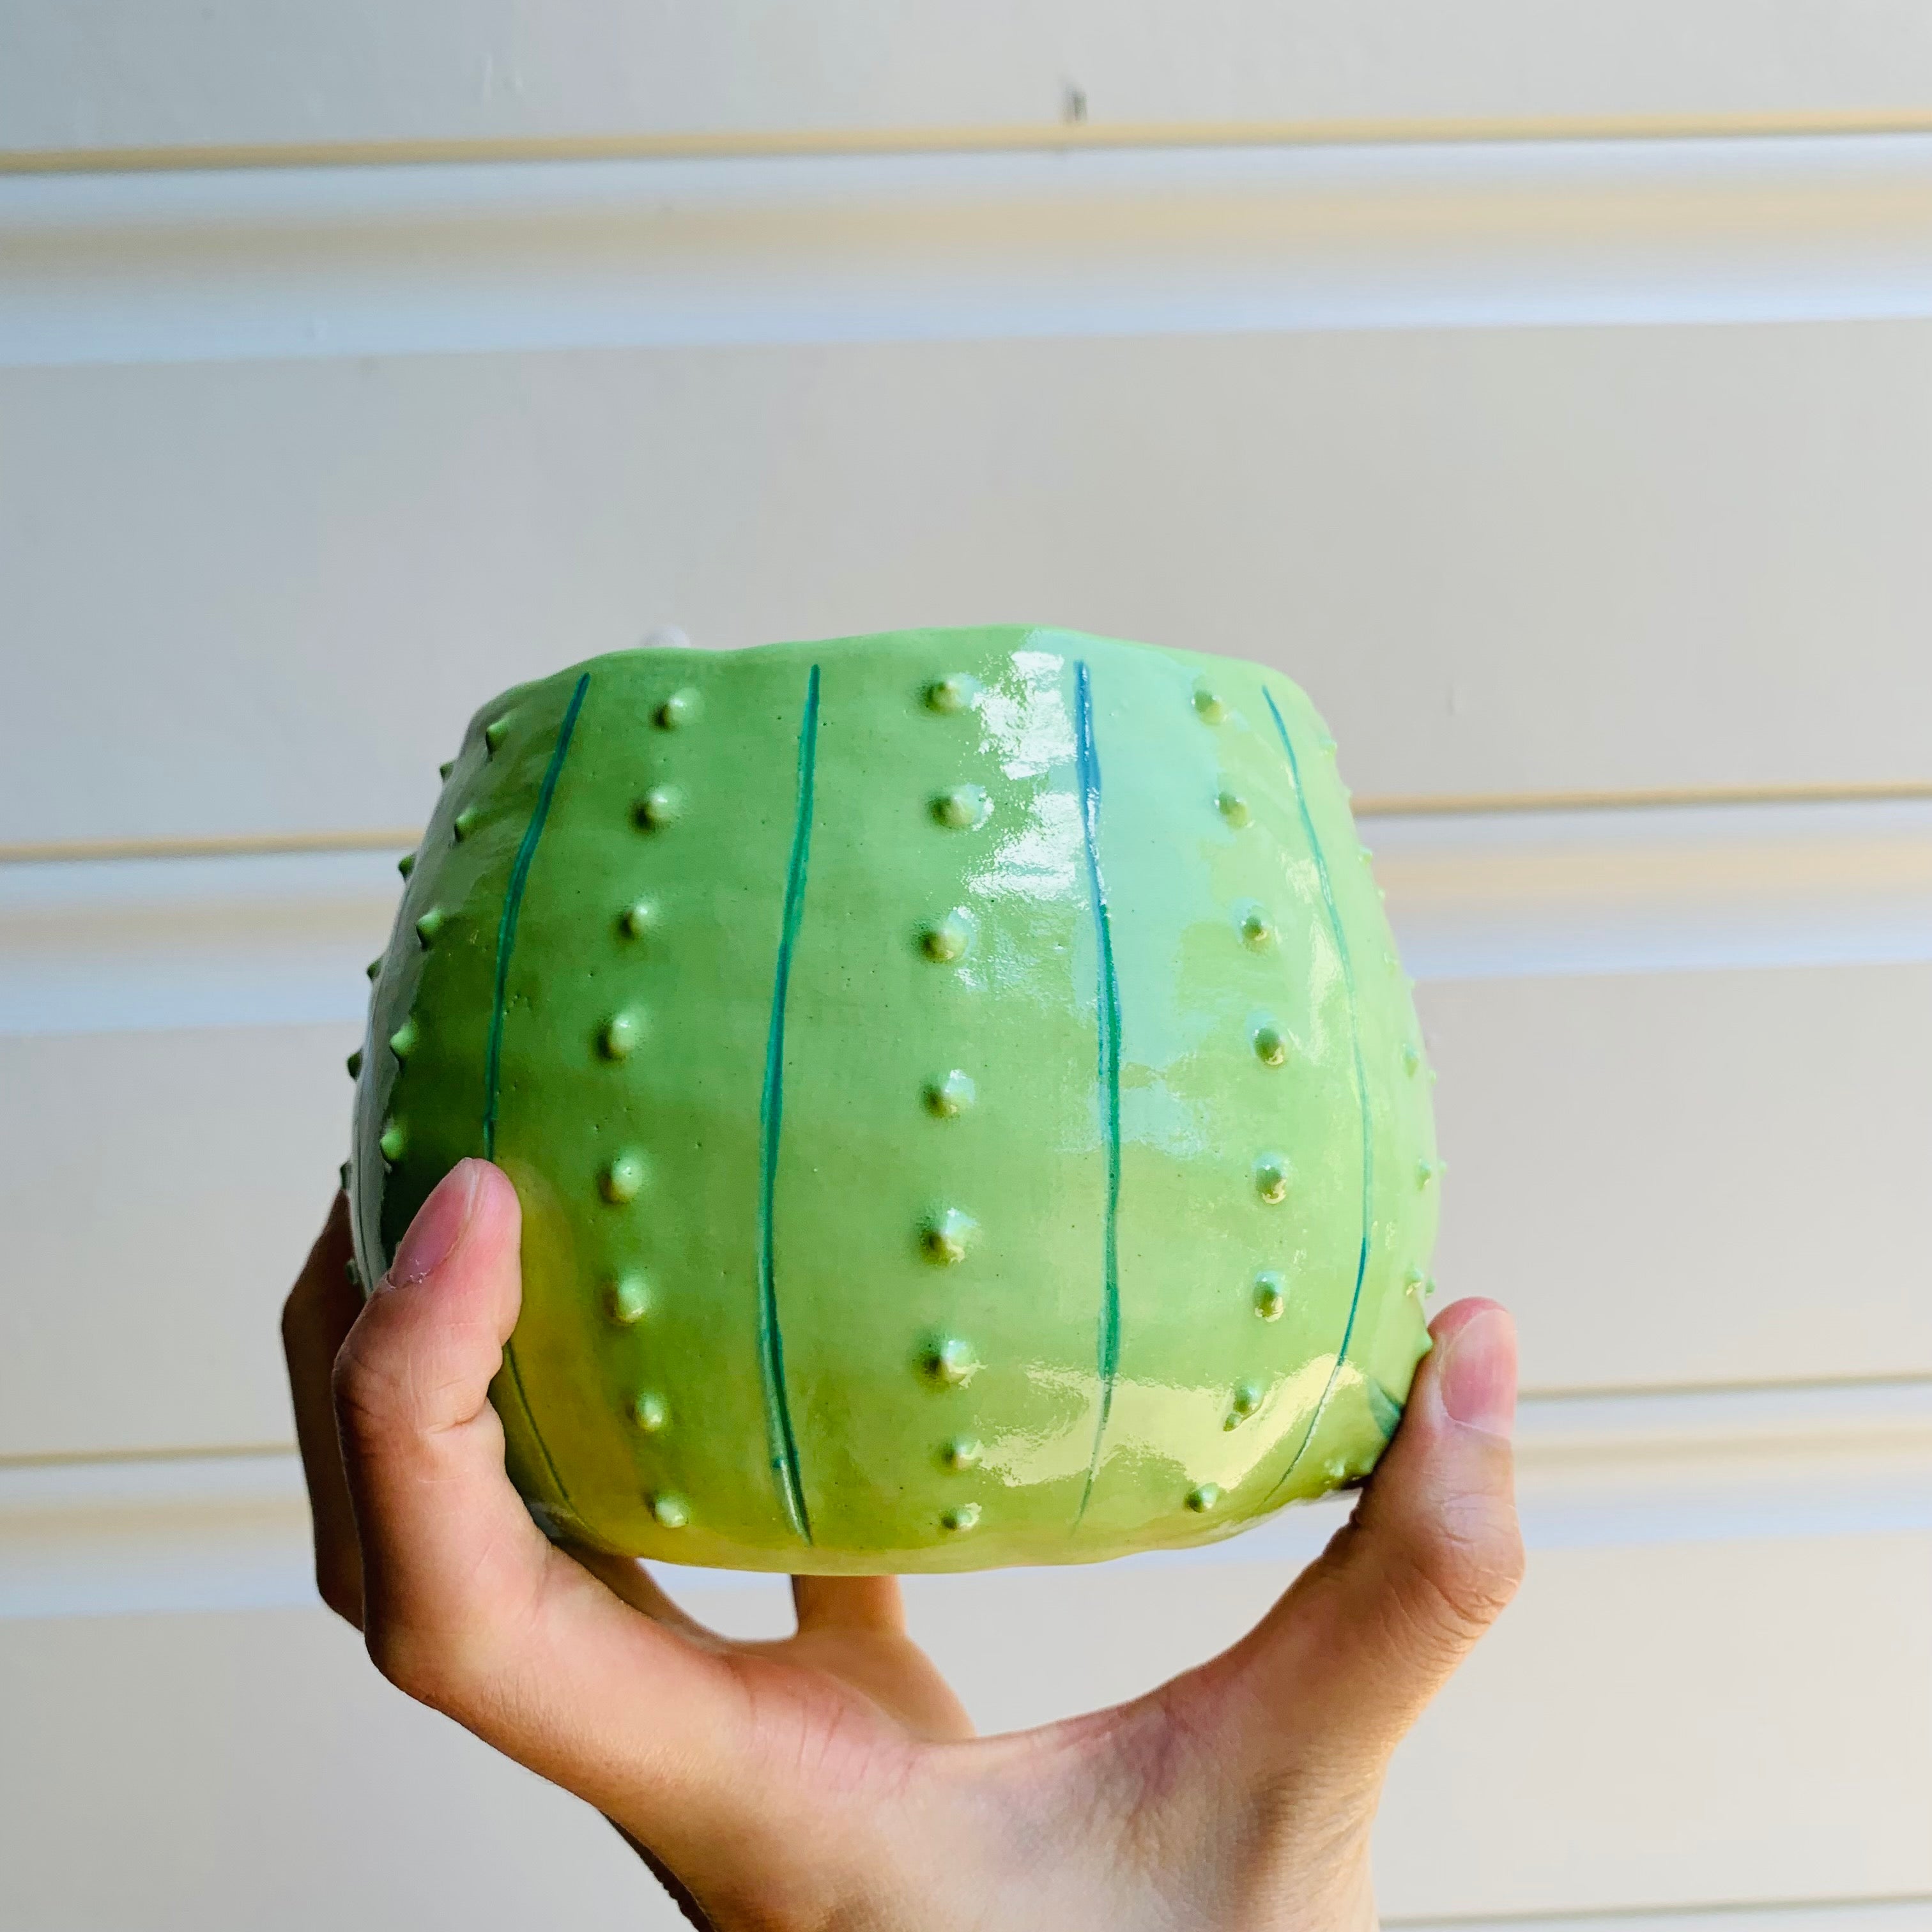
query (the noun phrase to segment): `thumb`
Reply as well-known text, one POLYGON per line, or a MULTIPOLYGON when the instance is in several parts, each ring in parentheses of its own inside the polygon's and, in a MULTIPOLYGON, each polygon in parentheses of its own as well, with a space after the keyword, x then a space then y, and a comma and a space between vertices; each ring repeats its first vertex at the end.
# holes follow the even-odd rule
POLYGON ((373 1660, 393 1683, 673 1852, 737 1816, 752 1760, 743 1692, 719 1658, 636 1612, 581 1564, 550 1545, 525 1510, 504 1470, 504 1435, 488 1395, 520 1312, 520 1205, 509 1179, 488 1162, 470 1159, 452 1168, 426 1201, 338 1354, 333 1382, 338 1426, 362 1556, 366 1642, 373 1660))
POLYGON ((1436 1346, 1418 1371, 1403 1420, 1352 1520, 1244 1644, 1244 1672, 1281 1726, 1304 1744, 1317 1735, 1344 1754, 1358 1752, 1378 1766, 1512 1598, 1523 1574, 1523 1552, 1514 1505, 1511 1443, 1516 1377, 1515 1328, 1507 1311, 1493 1302, 1470 1299, 1446 1309, 1431 1328, 1436 1346))
POLYGON ((504 1474, 502 1434, 488 1394, 520 1306, 519 1207, 513 1188, 497 1168, 475 1160, 460 1162, 429 1196, 347 1337, 334 1365, 336 1416, 362 1548, 370 1648, 387 1670, 418 1648, 442 1656, 488 1640, 490 1610, 503 1605, 524 1610, 542 1588, 549 1552, 504 1474))

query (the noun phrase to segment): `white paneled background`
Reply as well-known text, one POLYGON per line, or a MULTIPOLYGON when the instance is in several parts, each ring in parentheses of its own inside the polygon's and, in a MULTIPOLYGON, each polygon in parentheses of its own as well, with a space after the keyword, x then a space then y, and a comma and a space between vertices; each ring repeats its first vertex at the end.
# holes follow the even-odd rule
MULTIPOLYGON (((1444 1292, 1499 1294, 1522 1324, 1527 1586, 1399 1760, 1378 1842, 1380 1892, 1392 1921, 1678 1932, 1928 1932, 1932 1912, 1932 16, 1915 0, 833 0, 802 8, 682 0, 0 0, 0 1932, 676 1922, 602 1822, 383 1688, 314 1599, 274 1317, 333 1183, 365 980, 440 760, 492 689, 672 625, 706 647, 906 624, 1030 619, 1268 658, 1307 686, 1335 724, 1442 1071, 1444 1292)), ((1018 1724, 1140 1688, 1242 1628, 1336 1520, 1330 1506, 1190 1558, 918 1582, 915 1621, 986 1725, 1018 1724)), ((779 1614, 765 1583, 694 1576, 693 1606, 745 1629, 779 1614)))

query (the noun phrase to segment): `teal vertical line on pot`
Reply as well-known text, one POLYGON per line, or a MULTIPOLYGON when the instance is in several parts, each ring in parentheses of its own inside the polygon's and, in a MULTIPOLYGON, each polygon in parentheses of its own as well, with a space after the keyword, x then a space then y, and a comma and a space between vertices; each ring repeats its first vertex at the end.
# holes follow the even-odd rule
MULTIPOLYGON (((522 902, 528 878, 590 681, 587 671, 578 680, 541 784, 538 796, 513 865, 500 922, 486 1070, 486 1094, 482 1132, 484 1158, 494 1159, 501 1070, 502 1046, 508 976, 522 902)), ((558 1495, 568 1502, 568 1492, 536 1423, 522 1382, 512 1335, 504 1346, 505 1363, 558 1495)))
POLYGON ((1091 1456, 1075 1526, 1083 1518, 1094 1492, 1112 1406, 1120 1350, 1118 1225, 1121 1173, 1120 1005, 1112 930, 1099 848, 1102 778, 1094 737, 1090 676, 1084 660, 1076 667, 1076 772, 1081 792, 1085 864, 1096 944, 1097 1085, 1106 1156, 1102 1281, 1097 1350, 1100 1402, 1091 1456))
POLYGON ((530 871, 590 680, 586 672, 576 685, 542 780, 537 801, 517 854, 506 890, 499 929, 486 1070, 486 1094, 482 1132, 484 1157, 494 1160, 500 1082, 502 1047, 508 976, 522 904, 530 871))
POLYGON ((1264 687, 1264 694, 1287 759, 1298 808, 1316 869, 1327 920, 1337 951, 1346 997, 1360 1135, 1360 1232, 1353 1290, 1335 1362, 1299 1444, 1275 1488, 1286 1483, 1307 1449, 1340 1374, 1353 1334, 1363 1292, 1370 1239, 1372 1180, 1372 1144, 1366 1075, 1361 1050, 1357 988, 1352 959, 1333 890, 1330 872, 1306 801, 1298 757, 1283 716, 1273 695, 1264 687))
POLYGON ((759 1216, 759 1338, 770 1462, 788 1520, 795 1533, 809 1545, 813 1538, 802 1490, 797 1448, 785 1382, 782 1335, 778 1306, 774 1232, 776 1186, 782 1133, 786 1007, 793 952, 802 917, 814 806, 814 783, 821 672, 815 663, 810 669, 798 745, 796 809, 776 968, 760 1109, 761 1163, 759 1216))

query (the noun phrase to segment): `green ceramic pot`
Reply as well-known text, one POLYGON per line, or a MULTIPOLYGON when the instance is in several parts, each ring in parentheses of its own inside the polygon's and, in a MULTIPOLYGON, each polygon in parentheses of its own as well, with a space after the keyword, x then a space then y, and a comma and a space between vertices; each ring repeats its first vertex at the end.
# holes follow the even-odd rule
POLYGON ((655 1559, 795 1572, 921 1571, 1088 1560, 1210 1540, 1368 1472, 1394 1427, 1426 1339, 1420 1301, 1436 1223, 1437 1162, 1418 1021, 1323 724, 1296 687, 1262 667, 1054 630, 1004 628, 906 632, 716 653, 650 649, 608 656, 512 691, 478 712, 447 776, 376 981, 358 1088, 351 1178, 358 1269, 373 1281, 434 1183, 463 1156, 488 1155, 511 1175, 524 1204, 523 1310, 495 1388, 514 1481, 553 1534, 655 1559))

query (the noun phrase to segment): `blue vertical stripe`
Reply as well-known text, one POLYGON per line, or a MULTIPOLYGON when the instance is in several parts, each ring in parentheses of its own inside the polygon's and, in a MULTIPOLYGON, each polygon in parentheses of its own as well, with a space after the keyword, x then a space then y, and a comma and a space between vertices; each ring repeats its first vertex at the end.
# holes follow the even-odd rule
MULTIPOLYGON (((494 1160, 500 1097, 502 1040, 507 998, 507 986, 522 903, 537 848, 547 820, 590 680, 586 671, 576 684, 541 784, 537 800, 514 861, 500 916, 486 1066, 486 1093, 482 1134, 484 1157, 494 1160)), ((555 1464, 538 1430, 522 1384, 513 1334, 504 1345, 504 1360, 527 1423, 559 1496, 568 1505, 568 1497, 555 1464)))
POLYGON ((760 1110, 761 1162, 759 1215, 759 1298, 758 1331, 770 1462, 788 1522, 795 1533, 809 1545, 813 1538, 802 1487, 798 1451, 786 1388, 782 1337, 778 1310, 773 1234, 775 1198, 782 1130, 785 1019, 791 961, 804 907, 812 817, 820 673, 815 664, 810 670, 798 744, 796 810, 774 982, 760 1110))
POLYGON ((1356 981, 1326 860, 1310 812, 1294 743, 1274 696, 1264 688, 1264 694, 1287 759, 1299 814, 1316 872, 1327 920, 1340 961, 1346 992, 1360 1136, 1360 1232, 1352 1295, 1334 1366, 1293 1458, 1274 1487, 1277 1490, 1288 1481, 1305 1453, 1340 1377, 1357 1322, 1370 1250, 1373 1174, 1372 1127, 1361 1042, 1356 981))
POLYGON ((1082 797, 1084 854, 1097 952, 1096 1020, 1098 1090, 1106 1162, 1102 1294, 1097 1350, 1100 1402, 1089 1468, 1075 1525, 1077 1528, 1091 1499, 1110 1414, 1118 1369, 1120 1342, 1118 1240, 1118 1214, 1121 1175, 1120 1004, 1109 914, 1100 856, 1099 826, 1102 784, 1094 735, 1089 666, 1082 661, 1076 666, 1076 716, 1077 777, 1082 797))
POLYGON ((488 1045, 485 1105, 482 1132, 484 1156, 494 1160, 500 1095, 502 1046, 509 972, 523 900, 532 866, 590 680, 587 671, 578 681, 542 782, 536 806, 518 849, 508 881, 500 922, 491 1018, 488 1045))

